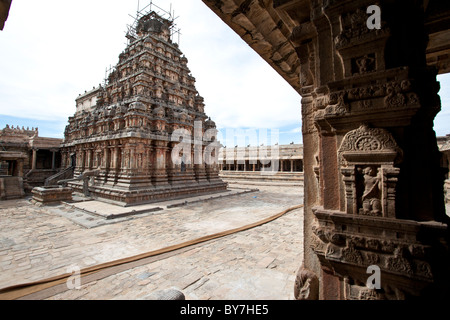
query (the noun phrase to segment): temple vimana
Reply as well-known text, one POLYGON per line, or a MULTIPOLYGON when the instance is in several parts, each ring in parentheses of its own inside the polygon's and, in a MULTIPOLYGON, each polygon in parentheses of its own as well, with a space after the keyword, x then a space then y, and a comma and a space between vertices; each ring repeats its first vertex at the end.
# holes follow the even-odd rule
MULTIPOLYGON (((211 10, 234 31, 299 93, 303 145, 280 146, 281 152, 276 156, 278 177, 290 174, 301 176, 304 199, 302 258, 293 290, 298 300, 370 300, 447 299, 450 295, 450 232, 446 205, 450 200, 449 160, 450 156, 450 136, 437 137, 432 124, 441 107, 437 75, 450 72, 450 2, 435 0, 202 0, 211 10), (382 273, 382 282, 370 288, 366 282, 374 265, 382 273)), ((76 113, 70 118, 62 141, 39 139, 37 131, 6 126, 0 133, 0 182, 2 199, 20 197, 38 185, 52 186, 62 184, 63 188, 124 206, 224 191, 228 186, 221 176, 253 180, 266 166, 251 147, 222 148, 216 136, 216 123, 205 114, 205 102, 195 88, 195 80, 187 66, 188 60, 172 40, 172 22, 152 11, 140 16, 127 34, 128 44, 104 83, 76 98, 76 113), (194 161, 198 156, 215 158, 214 162, 194 161)))
MULTIPOLYGON (((194 151, 204 153, 206 147, 213 141, 203 139, 204 132, 215 128, 215 124, 204 112, 204 101, 195 88, 195 80, 187 66, 187 59, 171 39, 171 22, 152 12, 140 18, 135 27, 127 35, 129 42, 127 47, 120 55, 118 63, 109 75, 105 84, 77 98, 77 112, 69 120, 61 150, 63 168, 74 167, 74 175, 78 176, 87 171, 95 171, 95 182, 89 191, 91 195, 126 204, 131 204, 224 190, 227 185, 218 178, 217 166, 194 163, 194 151), (178 163, 172 163, 172 153, 179 140, 172 141, 171 137, 177 129, 183 129, 190 144, 192 154, 179 156, 192 160, 178 163), (194 122, 200 126, 201 141, 194 143, 194 122)), ((70 182, 68 186, 81 191, 83 182, 70 182)))

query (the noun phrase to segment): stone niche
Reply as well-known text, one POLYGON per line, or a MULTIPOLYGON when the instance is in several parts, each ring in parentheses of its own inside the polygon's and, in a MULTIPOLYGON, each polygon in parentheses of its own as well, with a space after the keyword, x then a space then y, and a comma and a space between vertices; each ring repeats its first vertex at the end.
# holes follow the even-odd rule
POLYGON ((402 161, 403 153, 390 133, 383 128, 372 128, 363 123, 359 128, 349 131, 343 138, 337 155, 345 197, 344 210, 332 210, 321 207, 314 207, 313 212, 316 218, 312 226, 311 247, 320 260, 324 274, 330 274, 339 277, 344 299, 403 299, 420 295, 427 291, 439 291, 439 281, 436 281, 436 274, 442 273, 441 261, 436 261, 436 256, 444 257, 445 247, 438 244, 446 232, 446 225, 435 221, 421 222, 410 220, 403 220, 396 217, 396 186, 400 170, 397 166, 402 161), (366 281, 370 275, 367 271, 368 266, 377 266, 381 272, 381 288, 371 289, 367 287, 366 281))
POLYGON ((342 177, 345 187, 345 197, 346 203, 345 210, 347 214, 365 215, 389 218, 395 218, 395 190, 400 170, 393 166, 401 160, 402 152, 389 132, 383 129, 375 128, 370 128, 366 125, 361 125, 361 127, 346 134, 344 138, 338 153, 342 177))

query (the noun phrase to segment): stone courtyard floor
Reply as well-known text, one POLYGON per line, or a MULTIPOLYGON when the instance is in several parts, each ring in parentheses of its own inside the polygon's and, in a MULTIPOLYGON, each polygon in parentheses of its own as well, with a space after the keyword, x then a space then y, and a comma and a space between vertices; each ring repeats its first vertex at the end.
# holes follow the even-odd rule
MULTIPOLYGON (((35 281, 72 272, 72 267, 83 268, 151 251, 256 222, 303 203, 302 188, 285 186, 258 186, 259 191, 245 192, 236 191, 228 196, 189 201, 182 206, 172 206, 168 203, 142 207, 134 212, 97 201, 89 201, 72 206, 64 205, 40 207, 31 204, 28 199, 0 202, 0 289, 13 285, 35 281)), ((293 300, 293 290, 296 272, 300 266, 303 247, 302 238, 302 222, 303 209, 296 209, 271 222, 258 227, 199 244, 161 258, 110 274, 95 280, 82 282, 80 288, 70 290, 66 287, 40 298, 30 296, 30 298, 67 300, 82 299, 123 299, 127 300, 144 299, 156 291, 175 288, 183 292, 187 300, 293 300)))

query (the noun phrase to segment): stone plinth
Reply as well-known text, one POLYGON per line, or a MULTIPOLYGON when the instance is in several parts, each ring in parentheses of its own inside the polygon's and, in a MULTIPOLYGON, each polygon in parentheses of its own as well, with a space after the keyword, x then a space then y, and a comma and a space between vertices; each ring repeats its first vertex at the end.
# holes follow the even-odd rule
POLYGON ((45 205, 58 203, 62 201, 72 201, 72 195, 73 189, 69 187, 37 187, 32 190, 33 197, 32 198, 32 202, 36 204, 45 205))
POLYGON ((24 197, 25 194, 23 188, 23 178, 21 177, 0 177, 0 200, 7 200, 16 199, 24 197))

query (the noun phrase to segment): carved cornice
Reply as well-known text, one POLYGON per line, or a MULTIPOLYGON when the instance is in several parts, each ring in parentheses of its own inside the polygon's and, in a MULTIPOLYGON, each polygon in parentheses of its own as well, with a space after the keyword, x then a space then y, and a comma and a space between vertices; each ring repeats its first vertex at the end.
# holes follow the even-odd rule
POLYGON ((371 265, 375 265, 379 267, 382 273, 381 287, 386 291, 388 285, 402 291, 408 294, 414 295, 434 281, 434 260, 439 249, 431 245, 445 234, 447 225, 435 222, 423 223, 419 222, 351 215, 337 211, 325 210, 321 207, 315 207, 313 211, 317 219, 312 228, 311 248, 318 256, 322 264, 335 271, 337 275, 351 279, 357 283, 365 283, 368 276, 364 271, 357 273, 355 267, 364 270, 371 265), (402 286, 406 278, 418 287, 402 286), (422 234, 428 234, 427 242, 421 242, 422 234), (382 282, 389 277, 390 281, 382 282))
POLYGON ((370 128, 367 124, 362 124, 359 128, 351 131, 345 135, 338 152, 338 154, 342 164, 346 165, 347 161, 353 159, 357 162, 364 161, 367 156, 378 159, 376 161, 388 162, 393 162, 397 156, 397 162, 401 160, 402 151, 398 146, 391 134, 387 130, 380 128, 370 128))
POLYGON ((341 127, 348 127, 348 123, 363 122, 367 122, 376 123, 377 126, 390 126, 395 125, 390 119, 397 118, 396 124, 409 124, 413 115, 421 108, 421 101, 415 87, 417 87, 416 80, 408 79, 408 68, 400 68, 387 72, 367 72, 359 74, 353 77, 328 84, 330 93, 317 99, 313 102, 317 110, 314 116, 316 123, 325 120, 330 124, 338 129, 341 127), (395 80, 384 81, 391 73, 395 80))

